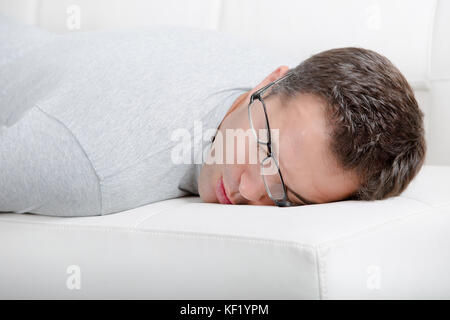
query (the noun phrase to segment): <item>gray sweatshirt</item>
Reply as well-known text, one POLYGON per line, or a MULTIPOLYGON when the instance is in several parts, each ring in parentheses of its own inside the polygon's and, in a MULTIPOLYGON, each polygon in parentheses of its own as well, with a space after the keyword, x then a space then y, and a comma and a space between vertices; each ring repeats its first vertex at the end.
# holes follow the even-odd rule
POLYGON ((102 215, 128 210, 154 202, 197 193, 197 180, 202 164, 202 154, 209 144, 208 129, 216 129, 228 110, 239 95, 256 85, 282 62, 259 48, 248 45, 244 41, 213 31, 176 27, 151 27, 129 30, 74 33, 63 35, 55 35, 29 27, 23 27, 0 17, 0 211, 41 214, 55 216, 79 216, 102 215), (174 160, 174 148, 181 145, 191 148, 190 161, 180 163, 174 160), (194 135, 194 125, 203 132, 203 136, 194 135), (185 138, 189 132, 191 143, 185 138), (176 133, 184 133, 183 139, 176 133))

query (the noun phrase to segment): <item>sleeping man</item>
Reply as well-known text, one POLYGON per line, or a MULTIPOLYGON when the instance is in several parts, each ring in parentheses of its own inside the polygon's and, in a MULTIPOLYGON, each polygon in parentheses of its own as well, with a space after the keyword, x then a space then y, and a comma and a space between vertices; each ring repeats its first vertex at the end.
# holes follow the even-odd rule
MULTIPOLYGON (((300 205, 331 202, 346 199, 373 200, 386 198, 400 194, 422 166, 426 149, 424 140, 423 117, 408 83, 399 71, 384 57, 372 51, 358 48, 343 48, 330 50, 314 55, 290 71, 285 65, 277 68, 253 89, 243 94, 237 99, 220 126, 219 133, 229 129, 250 128, 249 117, 254 119, 256 131, 266 128, 266 120, 271 128, 279 129, 279 155, 268 159, 267 145, 260 164, 204 164, 199 179, 199 193, 204 201, 238 204, 271 205, 300 205), (274 174, 264 174, 264 167, 275 167, 274 174)), ((267 133, 255 136, 259 140, 268 141, 267 133)))
POLYGON ((0 211, 58 216, 82 216, 103 215, 127 210, 158 201, 189 195, 199 195, 204 202, 227 204, 286 206, 317 204, 350 199, 359 200, 385 199, 400 194, 419 171, 425 156, 423 117, 411 88, 397 68, 386 58, 372 51, 359 48, 332 49, 314 55, 292 68, 283 64, 282 58, 273 56, 265 50, 218 32, 176 27, 156 27, 132 30, 55 35, 0 18, 0 211))

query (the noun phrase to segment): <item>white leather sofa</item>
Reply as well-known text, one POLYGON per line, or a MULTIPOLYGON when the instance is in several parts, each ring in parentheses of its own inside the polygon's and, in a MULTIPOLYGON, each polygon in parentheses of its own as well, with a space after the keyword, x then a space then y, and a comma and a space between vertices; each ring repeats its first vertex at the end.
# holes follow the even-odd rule
POLYGON ((194 197, 170 200, 107 216, 79 218, 60 218, 21 214, 0 214, 0 298, 63 298, 238 299, 450 299, 450 137, 450 108, 450 40, 450 2, 443 0, 313 1, 233 0, 159 1, 26 0, 14 1, 0 0, 0 12, 54 32, 74 32, 152 24, 178 24, 221 30, 264 44, 286 56, 286 64, 294 66, 309 55, 328 48, 354 45, 373 49, 389 57, 408 78, 425 113, 428 148, 427 164, 410 186, 400 197, 374 202, 342 202, 293 208, 281 208, 206 204, 194 197), (80 12, 80 28, 71 28, 67 20, 80 12))
POLYGON ((367 203, 350 201, 293 208, 275 208, 264 206, 230 206, 202 203, 195 197, 174 199, 107 216, 76 218, 49 217, 26 214, 0 214, 0 298, 78 298, 223 299, 435 299, 450 298, 450 198, 450 167, 427 166, 423 169, 419 176, 402 196, 388 200, 367 203))

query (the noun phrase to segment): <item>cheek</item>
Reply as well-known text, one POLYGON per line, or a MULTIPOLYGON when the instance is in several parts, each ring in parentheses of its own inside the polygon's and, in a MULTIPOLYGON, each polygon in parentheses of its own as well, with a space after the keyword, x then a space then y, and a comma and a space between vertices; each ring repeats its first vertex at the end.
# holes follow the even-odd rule
POLYGON ((224 128, 231 129, 241 129, 245 130, 249 129, 250 125, 249 126, 248 111, 247 106, 237 109, 227 117, 224 120, 221 126, 221 128, 226 129, 224 128))
MULTIPOLYGON (((228 157, 231 163, 227 164, 227 142, 226 129, 239 129, 245 133, 249 128, 247 108, 236 110, 223 120, 219 130, 221 137, 216 136, 214 158, 222 158, 224 164, 214 164, 210 165, 204 164, 201 170, 198 181, 198 188, 199 194, 203 201, 208 202, 218 202, 215 191, 217 180, 222 176, 231 190, 239 190, 239 185, 242 172, 244 172, 248 166, 253 166, 247 163, 253 161, 259 170, 258 158, 258 154, 253 154, 251 161, 249 151, 252 147, 257 150, 253 135, 249 132, 250 136, 243 135, 239 135, 240 139, 234 139, 234 149, 229 144, 228 148, 231 153, 228 157), (246 163, 237 163, 238 157, 244 162, 246 163)), ((208 153, 208 157, 213 155, 208 153)))

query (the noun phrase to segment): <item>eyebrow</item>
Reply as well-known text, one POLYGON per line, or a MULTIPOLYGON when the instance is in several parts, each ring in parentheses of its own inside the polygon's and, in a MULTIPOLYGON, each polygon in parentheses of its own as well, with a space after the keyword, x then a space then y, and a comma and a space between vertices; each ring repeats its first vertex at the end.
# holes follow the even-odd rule
POLYGON ((308 200, 304 198, 295 192, 285 184, 286 189, 288 190, 293 194, 300 200, 307 205, 315 204, 319 204, 318 203, 310 200, 308 200))

